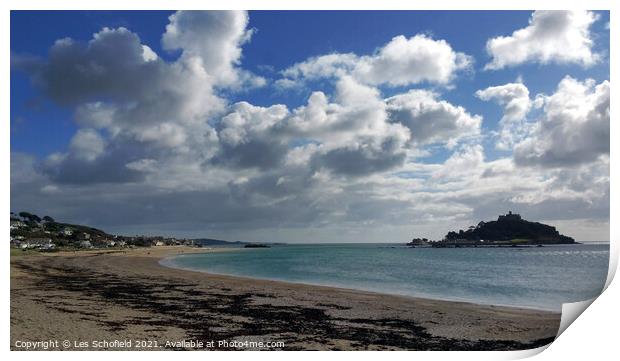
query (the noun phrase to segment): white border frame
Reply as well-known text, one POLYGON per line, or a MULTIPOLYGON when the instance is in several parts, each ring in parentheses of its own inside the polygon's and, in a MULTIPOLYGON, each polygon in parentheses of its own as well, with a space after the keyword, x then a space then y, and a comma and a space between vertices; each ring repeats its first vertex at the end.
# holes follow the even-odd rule
MULTIPOLYGON (((553 1, 543 0, 506 0, 498 1, 470 0, 466 1, 452 0, 414 1, 383 0, 371 3, 358 1, 300 0, 287 2, 275 0, 252 1, 248 0, 233 0, 214 2, 194 0, 179 0, 173 1, 155 0, 146 2, 121 0, 79 2, 70 0, 47 1, 43 0, 0 0, 0 46, 3 51, 0 60, 0 110, 3 120, 0 125, 0 155, 4 169, 0 176, 3 191, 0 206, 0 214, 8 215, 10 211, 10 132, 9 127, 10 111, 9 107, 10 87, 10 10, 67 10, 72 9, 91 10, 178 9, 209 9, 290 10, 320 9, 337 10, 344 9, 367 10, 521 10, 544 9, 575 9, 610 10, 610 59, 618 59, 617 38, 614 31, 618 23, 617 2, 596 0, 586 2, 574 0, 553 1)), ((588 358, 593 359, 610 359, 609 355, 617 354, 616 335, 619 319, 620 291, 616 280, 559 339, 550 345, 549 350, 539 355, 539 359, 548 360, 558 359, 567 360, 588 358)), ((378 356, 404 360, 414 358, 445 360, 454 358, 471 360, 519 359, 540 353, 545 347, 534 350, 502 352, 391 352, 378 355, 372 352, 322 353, 319 357, 333 359, 342 357, 369 360, 378 356)), ((10 327, 10 314, 9 291, 10 275, 8 271, 2 278, 0 311, 2 315, 1 334, 5 344, 1 346, 4 353, 9 353, 10 327)), ((183 357, 202 360, 206 357, 248 357, 261 359, 280 360, 288 359, 292 354, 281 352, 257 353, 216 351, 209 354, 194 352, 182 353, 183 357)), ((73 352, 55 352, 43 354, 17 351, 6 355, 12 359, 28 359, 42 356, 47 358, 69 360, 87 357, 96 360, 107 359, 111 354, 93 351, 88 354, 73 352)), ((619 228, 617 222, 610 221, 610 267, 606 286, 610 285, 617 268, 619 228)), ((611 184, 610 220, 619 219, 619 202, 617 182, 618 166, 612 161, 610 166, 611 184)), ((618 154, 618 119, 614 119, 615 108, 611 105, 611 154, 618 154)), ((122 359, 145 357, 161 360, 169 359, 172 354, 166 352, 160 353, 139 354, 122 352, 113 355, 122 359)), ((302 351, 294 353, 294 357, 303 360, 316 359, 317 353, 302 351)), ((2 218, 0 229, 6 230, 4 240, 8 243, 9 222, 8 217, 2 218)), ((2 258, 2 269, 9 270, 9 256, 7 251, 2 258)), ((615 84, 618 77, 612 65, 610 72, 610 83, 615 84)), ((615 87, 612 85, 612 99, 616 99, 615 87)))

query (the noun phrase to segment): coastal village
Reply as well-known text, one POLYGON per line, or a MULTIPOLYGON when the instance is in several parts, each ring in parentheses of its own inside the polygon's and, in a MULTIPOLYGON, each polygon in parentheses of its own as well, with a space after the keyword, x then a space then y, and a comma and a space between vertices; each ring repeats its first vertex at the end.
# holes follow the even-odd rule
POLYGON ((194 246, 194 240, 159 236, 150 236, 140 235, 130 236, 112 235, 98 229, 86 226, 57 222, 50 216, 39 217, 35 214, 24 212, 15 213, 11 212, 10 219, 10 241, 11 247, 24 250, 54 251, 60 249, 124 248, 173 245, 183 245, 194 246))

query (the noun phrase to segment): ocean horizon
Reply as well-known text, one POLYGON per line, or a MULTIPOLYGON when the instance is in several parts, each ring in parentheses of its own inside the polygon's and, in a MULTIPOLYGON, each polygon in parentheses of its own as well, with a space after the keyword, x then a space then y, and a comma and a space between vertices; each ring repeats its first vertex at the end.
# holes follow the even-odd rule
POLYGON ((609 257, 609 245, 605 243, 592 243, 572 245, 547 245, 543 247, 508 248, 461 248, 447 249, 425 248, 408 248, 401 244, 369 243, 293 244, 275 245, 270 248, 241 249, 222 252, 181 255, 164 259, 160 262, 163 266, 223 275, 361 290, 403 296, 501 306, 508 306, 560 312, 563 303, 581 301, 598 296, 602 290, 607 277, 609 257))

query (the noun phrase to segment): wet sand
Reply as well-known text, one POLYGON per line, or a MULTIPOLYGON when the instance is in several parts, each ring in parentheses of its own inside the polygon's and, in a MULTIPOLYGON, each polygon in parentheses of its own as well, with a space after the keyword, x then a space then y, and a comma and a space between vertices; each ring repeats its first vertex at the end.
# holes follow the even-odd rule
POLYGON ((66 349, 60 342, 68 339, 72 345, 68 349, 112 349, 117 350, 140 349, 265 349, 312 350, 509 350, 539 347, 553 341, 560 323, 560 314, 543 311, 396 296, 354 290, 216 275, 164 267, 157 262, 162 258, 180 253, 225 251, 225 249, 202 249, 178 246, 120 250, 65 252, 11 256, 11 350, 19 350, 24 341, 60 340, 59 346, 49 349, 66 349), (113 340, 131 341, 130 347, 112 344, 113 340), (193 346, 190 341, 203 341, 202 347, 193 346), (260 347, 259 341, 272 343, 260 347))

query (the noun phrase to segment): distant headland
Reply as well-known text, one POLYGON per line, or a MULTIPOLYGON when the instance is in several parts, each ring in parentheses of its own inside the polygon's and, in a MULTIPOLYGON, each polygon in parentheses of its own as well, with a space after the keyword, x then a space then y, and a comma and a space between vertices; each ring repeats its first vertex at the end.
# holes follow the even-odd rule
MULTIPOLYGON (((120 248, 126 248, 160 246, 179 246, 204 247, 216 246, 233 247, 270 247, 263 243, 258 244, 241 241, 230 241, 207 238, 198 238, 194 239, 146 235, 127 236, 110 234, 102 230, 85 225, 65 223, 59 222, 49 216, 40 217, 35 214, 23 211, 18 213, 10 213, 10 238, 11 248, 49 252, 64 250, 120 248)), ((270 243, 271 246, 278 243, 270 243)))
POLYGON ((520 246, 535 246, 557 244, 577 244, 573 238, 560 234, 555 227, 537 222, 533 222, 525 220, 518 214, 513 213, 510 211, 504 215, 499 215, 497 220, 486 222, 480 222, 475 226, 471 226, 466 230, 452 231, 448 232, 442 240, 436 241, 429 240, 425 238, 415 238, 406 245, 413 247, 434 247, 438 248, 451 247, 488 247, 511 246, 515 247, 520 246))

